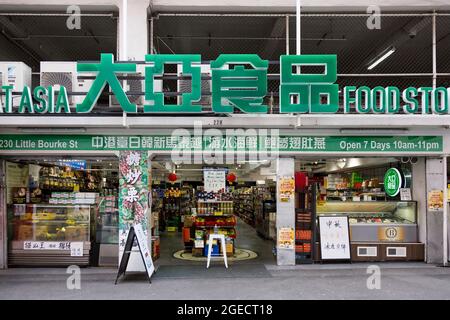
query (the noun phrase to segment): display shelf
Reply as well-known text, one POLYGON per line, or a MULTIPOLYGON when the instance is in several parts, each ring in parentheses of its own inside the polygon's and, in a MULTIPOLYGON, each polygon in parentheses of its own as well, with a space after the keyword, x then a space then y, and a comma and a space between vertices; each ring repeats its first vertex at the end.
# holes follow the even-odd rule
POLYGON ((301 264, 310 264, 314 262, 315 247, 314 249, 316 226, 316 185, 312 183, 306 190, 298 191, 296 193, 297 206, 295 212, 295 251, 296 263, 301 264))

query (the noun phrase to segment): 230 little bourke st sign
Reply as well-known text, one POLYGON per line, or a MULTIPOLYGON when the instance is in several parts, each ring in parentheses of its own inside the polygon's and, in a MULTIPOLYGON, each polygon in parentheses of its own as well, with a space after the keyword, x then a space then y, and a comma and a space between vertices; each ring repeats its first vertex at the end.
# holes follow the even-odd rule
MULTIPOLYGON (((38 86, 33 89, 26 85, 21 92, 14 92, 12 86, 2 86, 0 92, 4 97, 0 102, 0 113, 90 113, 95 106, 102 91, 108 85, 125 113, 200 113, 203 106, 194 103, 202 99, 201 84, 201 55, 195 54, 145 55, 144 105, 132 104, 118 77, 135 73, 137 69, 136 63, 128 62, 114 62, 113 54, 101 54, 100 63, 77 63, 78 75, 95 74, 95 78, 82 102, 72 106, 68 97, 70 93, 65 87, 48 87, 38 86), (182 69, 182 76, 190 79, 190 92, 182 93, 178 104, 165 104, 164 93, 155 87, 155 77, 164 76, 164 64, 179 64, 182 69), (13 97, 21 100, 18 107, 13 107, 13 97)), ((337 113, 339 109, 339 86, 337 82, 337 55, 281 55, 280 60, 280 78, 279 95, 280 113, 337 113), (318 66, 322 73, 301 73, 302 66, 318 66)), ((211 110, 216 113, 232 113, 237 109, 245 113, 268 113, 268 106, 263 103, 267 93, 267 78, 269 61, 263 60, 256 54, 222 54, 215 60, 210 62, 211 74, 211 110)), ((393 86, 370 88, 366 86, 347 86, 342 88, 344 113, 355 112, 365 114, 449 114, 450 88, 440 87, 409 87, 403 90, 393 86)))

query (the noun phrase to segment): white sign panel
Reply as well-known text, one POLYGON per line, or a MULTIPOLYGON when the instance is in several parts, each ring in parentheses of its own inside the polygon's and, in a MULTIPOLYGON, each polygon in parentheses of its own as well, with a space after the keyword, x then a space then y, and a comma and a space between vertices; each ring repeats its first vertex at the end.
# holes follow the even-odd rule
POLYGON ((62 242, 42 241, 24 241, 23 248, 25 250, 71 250, 71 242, 62 242))
POLYGON ((225 190, 226 185, 225 182, 225 171, 223 170, 210 170, 206 169, 205 171, 204 169, 204 190, 207 192, 217 192, 221 190, 225 190))
POLYGON ((71 255, 71 256, 78 257, 82 257, 83 255, 83 242, 72 242, 70 247, 71 255))
POLYGON ((145 267, 148 274, 148 275, 150 279, 155 269, 147 242, 147 235, 144 231, 141 224, 136 224, 132 227, 134 227, 135 232, 139 247, 140 250, 143 257, 145 261, 145 267))
POLYGON ((400 192, 401 201, 411 201, 412 199, 411 193, 411 189, 409 188, 402 188, 401 187, 400 192))
POLYGON ((350 253, 351 251, 349 233, 349 224, 347 216, 319 216, 321 256, 322 260, 350 260, 350 253))

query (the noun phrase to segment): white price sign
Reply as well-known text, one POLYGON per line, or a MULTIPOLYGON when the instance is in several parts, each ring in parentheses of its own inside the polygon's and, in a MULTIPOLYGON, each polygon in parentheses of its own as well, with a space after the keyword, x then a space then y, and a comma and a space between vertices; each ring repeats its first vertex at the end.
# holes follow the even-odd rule
POLYGON ((71 256, 82 257, 83 255, 83 242, 72 242, 71 245, 70 249, 71 251, 71 256))
POLYGON ((225 190, 226 186, 225 181, 225 171, 223 170, 210 170, 206 169, 205 171, 204 169, 204 190, 207 192, 217 192, 221 190, 225 190))
POLYGON ((347 216, 319 216, 320 241, 321 253, 321 260, 350 260, 351 256, 351 251, 349 233, 349 224, 347 216))

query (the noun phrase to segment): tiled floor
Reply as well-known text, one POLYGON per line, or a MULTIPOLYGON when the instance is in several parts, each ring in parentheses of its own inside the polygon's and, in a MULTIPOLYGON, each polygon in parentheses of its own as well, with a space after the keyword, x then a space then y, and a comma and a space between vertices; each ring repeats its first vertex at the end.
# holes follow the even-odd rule
MULTIPOLYGON (((258 254, 258 258, 250 260, 235 262, 234 265, 245 264, 275 264, 276 262, 272 250, 274 246, 274 242, 270 240, 265 240, 258 236, 254 228, 246 224, 242 220, 238 219, 236 228, 237 238, 235 243, 236 247, 251 250, 258 254)), ((182 235, 178 232, 174 233, 166 232, 161 234, 160 254, 160 258, 157 262, 160 266, 167 265, 203 265, 203 262, 196 262, 180 260, 173 257, 173 253, 184 248, 184 245, 182 241, 182 235)))

